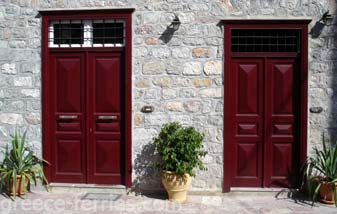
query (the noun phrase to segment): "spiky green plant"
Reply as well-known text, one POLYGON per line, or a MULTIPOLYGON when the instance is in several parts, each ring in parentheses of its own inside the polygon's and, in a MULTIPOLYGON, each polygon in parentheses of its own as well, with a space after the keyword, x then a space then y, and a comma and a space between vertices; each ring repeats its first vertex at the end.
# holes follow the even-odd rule
POLYGON ((162 170, 171 171, 181 176, 187 173, 192 176, 195 176, 193 169, 198 168, 202 170, 208 169, 203 165, 201 158, 205 156, 207 152, 203 150, 203 146, 202 142, 204 137, 204 134, 198 132, 192 127, 184 127, 177 122, 171 122, 163 125, 161 131, 158 136, 154 139, 154 143, 157 151, 161 158, 161 162, 156 166, 162 170))
POLYGON ((302 169, 303 171, 302 188, 305 181, 308 181, 308 191, 309 195, 312 199, 312 206, 315 202, 317 200, 319 195, 319 191, 323 182, 327 182, 328 184, 332 186, 334 194, 335 205, 337 206, 337 194, 336 187, 335 183, 337 182, 337 147, 330 144, 326 146, 326 141, 324 135, 322 137, 322 143, 323 149, 321 150, 316 147, 314 149, 314 157, 308 157, 302 169))
POLYGON ((30 182, 37 184, 37 178, 41 179, 47 184, 49 184, 44 174, 43 169, 43 164, 48 162, 35 156, 33 151, 25 145, 26 141, 27 128, 22 136, 16 129, 11 141, 11 149, 9 149, 7 145, 4 155, 4 159, 0 167, 0 175, 6 185, 10 185, 10 181, 13 180, 13 195, 15 199, 17 189, 16 188, 16 180, 17 176, 21 176, 21 181, 24 185, 24 191, 27 192, 27 183, 30 182))

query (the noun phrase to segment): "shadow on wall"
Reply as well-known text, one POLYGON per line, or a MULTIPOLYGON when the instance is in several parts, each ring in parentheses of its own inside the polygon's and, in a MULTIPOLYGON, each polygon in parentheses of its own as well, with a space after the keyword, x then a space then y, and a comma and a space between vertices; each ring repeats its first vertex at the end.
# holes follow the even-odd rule
POLYGON ((332 77, 331 82, 332 80, 331 89, 327 88, 327 93, 328 97, 331 97, 330 115, 328 115, 329 123, 329 130, 328 130, 332 144, 336 144, 337 136, 337 71, 337 48, 336 50, 337 45, 336 41, 337 37, 337 17, 336 15, 337 11, 332 11, 333 17, 333 19, 330 32, 332 32, 332 36, 331 36, 329 41, 325 41, 329 43, 328 44, 330 56, 329 60, 332 65, 331 73, 332 77))
POLYGON ((159 170, 155 166, 158 160, 159 156, 155 152, 155 146, 153 142, 143 145, 141 152, 137 154, 137 156, 134 161, 134 168, 136 177, 133 184, 132 191, 137 194, 141 194, 146 195, 155 193, 162 194, 165 192, 163 187, 161 183, 161 174, 159 170))
POLYGON ((159 38, 161 40, 166 44, 171 40, 174 34, 175 31, 177 31, 169 26, 167 26, 167 27, 164 32, 163 32, 159 38))

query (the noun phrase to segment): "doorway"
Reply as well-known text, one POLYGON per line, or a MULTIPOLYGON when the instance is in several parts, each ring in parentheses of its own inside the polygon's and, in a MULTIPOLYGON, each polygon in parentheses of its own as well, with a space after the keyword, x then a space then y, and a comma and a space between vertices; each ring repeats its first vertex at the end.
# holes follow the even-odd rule
POLYGON ((49 182, 64 183, 80 183, 118 185, 131 186, 131 57, 131 17, 132 9, 114 10, 107 10, 77 11, 42 11, 43 19, 43 84, 42 88, 43 96, 43 156, 50 164, 44 167, 49 182))
POLYGON ((247 24, 242 21, 231 20, 225 23, 225 86, 224 109, 225 119, 224 124, 224 191, 230 191, 231 187, 284 187, 288 188, 297 187, 299 182, 299 171, 306 154, 307 73, 306 69, 307 59, 307 37, 306 19, 301 23, 293 23, 289 20, 281 24, 277 22, 260 24, 258 19, 247 24))

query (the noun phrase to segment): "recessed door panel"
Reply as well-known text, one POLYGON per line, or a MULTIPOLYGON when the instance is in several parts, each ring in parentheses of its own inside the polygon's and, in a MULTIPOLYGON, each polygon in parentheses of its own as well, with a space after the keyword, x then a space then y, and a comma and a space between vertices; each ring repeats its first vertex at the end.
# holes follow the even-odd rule
POLYGON ((292 114, 293 110, 293 74, 294 76, 293 69, 293 64, 288 64, 276 63, 271 65, 269 72, 270 71, 272 75, 272 86, 271 90, 273 91, 272 101, 273 107, 273 114, 292 114))
POLYGON ((238 97, 241 99, 238 99, 238 113, 241 114, 258 114, 258 100, 260 96, 259 94, 259 90, 258 86, 259 82, 258 80, 259 74, 259 66, 255 63, 251 63, 243 64, 245 63, 242 63, 238 64, 238 78, 237 83, 238 91, 238 97))
POLYGON ((60 174, 65 174, 70 173, 74 174, 81 173, 82 171, 82 160, 80 151, 83 143, 79 140, 62 139, 58 139, 57 144, 57 153, 59 154, 63 154, 57 156, 57 173, 60 174))
POLYGON ((83 57, 56 57, 56 84, 57 90, 56 88, 57 96, 57 111, 63 113, 68 112, 72 113, 73 112, 81 112, 81 81, 83 73, 82 69, 83 57))
POLYGON ((121 57, 109 57, 105 56, 95 56, 94 60, 95 84, 95 110, 102 113, 105 112, 120 112, 120 67, 121 61, 120 63, 121 57))

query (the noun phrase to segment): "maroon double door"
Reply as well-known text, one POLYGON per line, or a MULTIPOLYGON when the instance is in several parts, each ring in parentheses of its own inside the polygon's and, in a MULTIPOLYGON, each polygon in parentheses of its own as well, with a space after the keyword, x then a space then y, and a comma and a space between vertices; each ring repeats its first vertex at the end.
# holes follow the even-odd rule
POLYGON ((50 131, 51 161, 51 182, 58 182, 86 183, 103 184, 123 184, 123 155, 124 147, 123 143, 124 135, 121 129, 123 118, 122 106, 123 92, 121 88, 123 64, 122 62, 123 56, 122 52, 111 53, 83 51, 61 52, 50 53, 49 76, 50 80, 49 91, 50 100, 49 111, 50 131))
POLYGON ((232 163, 231 178, 231 186, 244 187, 283 187, 296 186, 298 176, 300 156, 299 150, 300 148, 299 137, 300 89, 299 84, 300 71, 297 57, 264 57, 256 58, 250 57, 245 58, 234 58, 231 60, 230 73, 231 84, 229 93, 231 97, 229 105, 229 112, 232 125, 231 129, 227 131, 227 136, 226 140, 231 144, 232 163))

